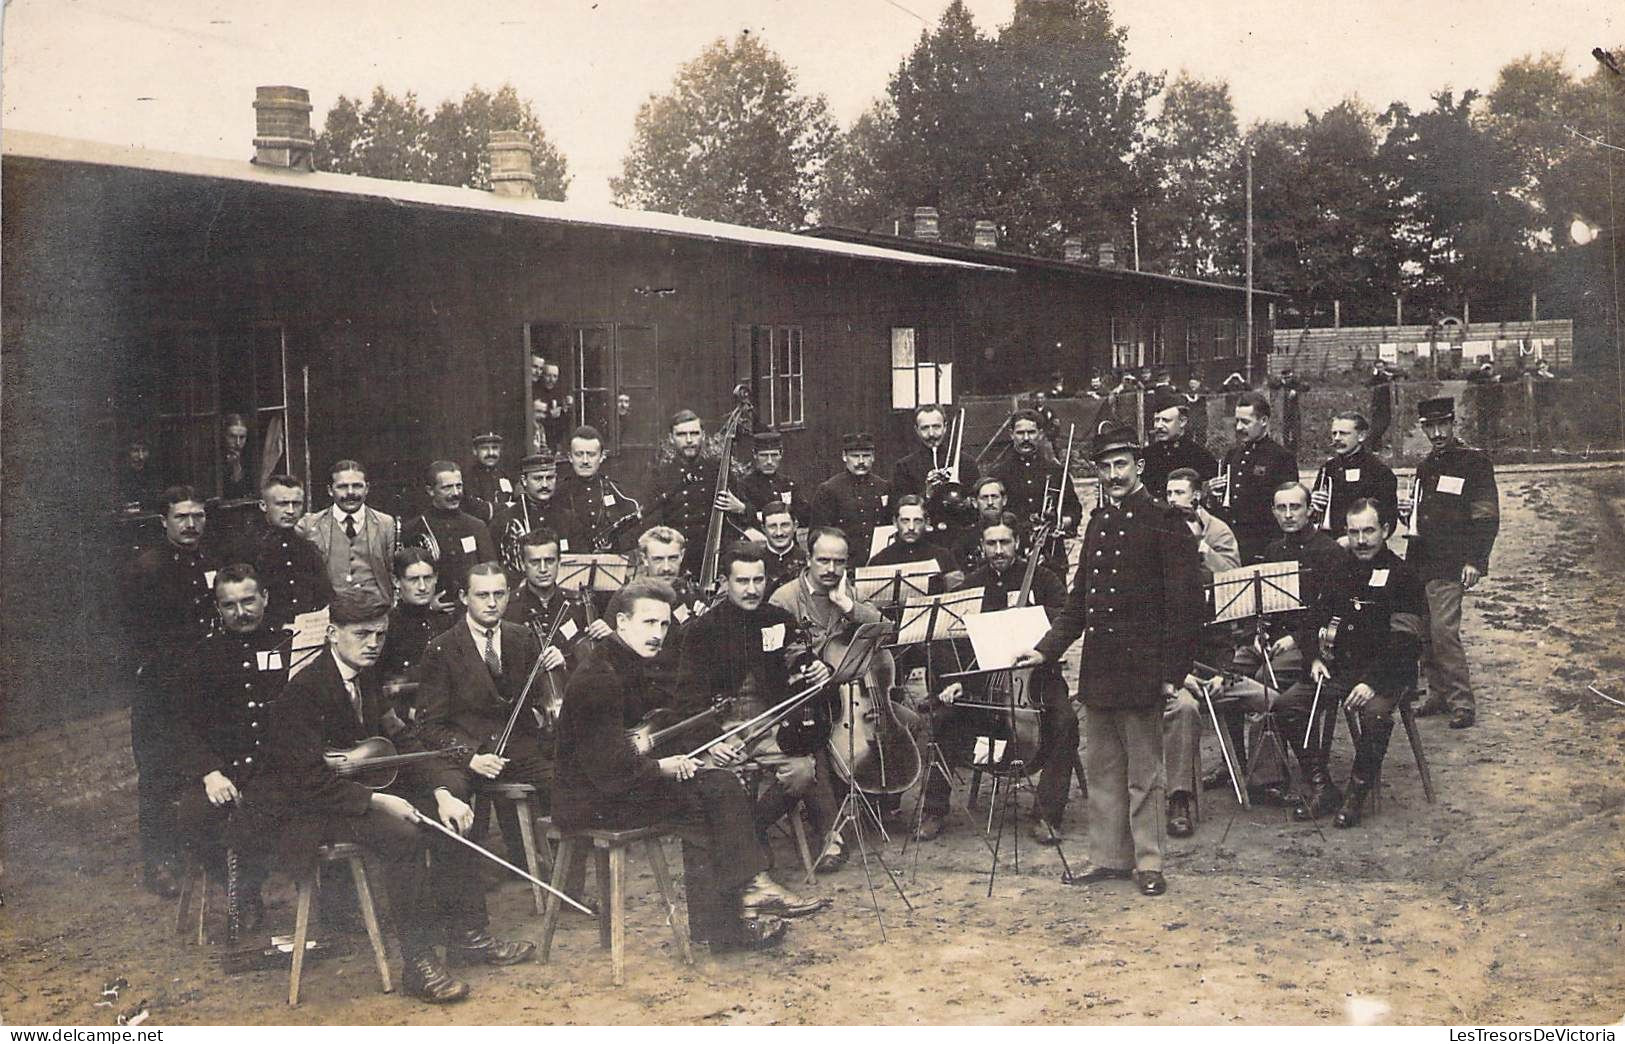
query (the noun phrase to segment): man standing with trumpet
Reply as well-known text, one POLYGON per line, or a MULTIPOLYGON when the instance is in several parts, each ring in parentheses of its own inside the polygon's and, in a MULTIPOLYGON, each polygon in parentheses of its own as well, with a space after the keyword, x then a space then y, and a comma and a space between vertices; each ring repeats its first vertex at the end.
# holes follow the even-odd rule
POLYGON ((1270 435, 1271 407, 1268 398, 1260 392, 1248 391, 1239 397, 1234 413, 1237 442, 1224 457, 1218 476, 1209 483, 1210 494, 1217 507, 1216 513, 1230 526, 1238 542, 1242 565, 1260 562, 1268 545, 1278 535, 1273 510, 1273 494, 1281 485, 1298 480, 1296 458, 1270 435))
POLYGON ((1398 521, 1397 479, 1391 469, 1366 448, 1371 429, 1368 419, 1358 411, 1348 410, 1334 414, 1330 422, 1330 439, 1334 453, 1320 466, 1311 495, 1310 503, 1315 527, 1346 544, 1346 535, 1343 523, 1349 506, 1356 500, 1366 498, 1378 504, 1384 525, 1392 532, 1398 521))

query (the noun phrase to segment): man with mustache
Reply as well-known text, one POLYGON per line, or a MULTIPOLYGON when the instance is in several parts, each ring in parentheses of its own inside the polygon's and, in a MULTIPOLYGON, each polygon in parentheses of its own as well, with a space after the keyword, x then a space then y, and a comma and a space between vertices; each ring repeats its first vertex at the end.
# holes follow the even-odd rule
POLYGON ((1180 469, 1191 469, 1197 473, 1199 485, 1213 478, 1218 472, 1218 463, 1190 432, 1190 403, 1171 392, 1155 396, 1151 405, 1152 413, 1153 440, 1145 449, 1145 485, 1155 499, 1166 499, 1166 486, 1171 473, 1180 469))
POLYGON ((1311 663, 1308 675, 1286 693, 1277 711, 1290 736, 1301 736, 1317 684, 1322 687, 1322 705, 1341 705, 1359 715, 1361 728, 1348 790, 1332 824, 1343 829, 1360 824, 1364 802, 1379 772, 1394 727, 1391 713, 1397 701, 1415 682, 1427 604, 1423 584, 1416 570, 1386 547, 1389 529, 1381 520, 1382 505, 1368 498, 1351 503, 1345 520, 1351 554, 1323 585, 1295 640, 1311 663), (1340 620, 1334 639, 1328 625, 1334 616, 1340 620))
POLYGON ((1407 499, 1399 504, 1400 512, 1411 520, 1407 560, 1425 583, 1431 641, 1425 658, 1430 704, 1438 703, 1450 711, 1450 728, 1465 729, 1475 724, 1476 706, 1460 632, 1463 595, 1488 573, 1490 554, 1499 529, 1498 486, 1489 456, 1464 445, 1455 436, 1454 398, 1440 397, 1419 403, 1420 423, 1433 448, 1416 470, 1416 500, 1407 499))
POLYGON ((668 434, 674 450, 673 459, 657 466, 650 486, 648 515, 650 519, 684 534, 687 551, 682 570, 692 577, 699 577, 702 567, 700 558, 705 548, 711 514, 715 507, 743 522, 750 513, 747 504, 731 489, 715 491, 717 460, 704 454, 705 435, 700 417, 691 410, 684 409, 673 415, 668 434))
POLYGON ((472 564, 494 560, 497 554, 488 529, 483 522, 463 510, 464 492, 461 470, 453 461, 436 460, 427 469, 425 490, 430 500, 429 508, 407 523, 402 531, 402 545, 426 548, 436 562, 439 579, 439 594, 444 602, 455 603, 463 592, 463 578, 472 564))
POLYGON ((575 520, 561 498, 557 496, 558 464, 550 452, 527 455, 520 463, 520 493, 511 506, 498 511, 489 528, 493 539, 499 543, 502 559, 514 577, 521 577, 524 573, 521 546, 526 534, 538 529, 548 529, 558 535, 560 553, 568 553, 579 538, 575 520))
POLYGON ((584 425, 575 430, 569 441, 569 458, 572 472, 559 486, 557 496, 576 526, 580 540, 572 540, 573 551, 580 553, 630 549, 637 537, 633 527, 641 518, 641 506, 602 471, 604 457, 602 436, 596 428, 584 425))
POLYGON ((770 500, 760 512, 759 519, 766 541, 764 558, 768 576, 768 590, 775 590, 784 583, 800 574, 806 563, 806 556, 797 543, 795 516, 788 504, 770 500))
MULTIPOLYGON (((1062 489, 1063 463, 1049 458, 1041 448, 1042 429, 1039 415, 1031 409, 1021 409, 1011 416, 1011 451, 992 473, 1003 483, 1008 508, 1024 524, 1036 527, 1042 514, 1057 529, 1045 550, 1045 565, 1064 576, 1065 568, 1065 539, 1075 535, 1084 513, 1070 474, 1062 489), (1053 499, 1058 492, 1061 498, 1058 520, 1053 499)), ((1065 446, 1056 447, 1064 454, 1065 446)))
POLYGON ((1346 537, 1341 522, 1353 500, 1371 498, 1383 508, 1383 521, 1391 530, 1398 525, 1397 480, 1391 469, 1367 449, 1371 423, 1359 411, 1347 410, 1335 414, 1330 421, 1330 437, 1333 453, 1322 465, 1315 481, 1310 503, 1314 525, 1337 539, 1346 537))
POLYGON ((1167 503, 1179 513, 1197 541, 1203 563, 1210 575, 1240 567, 1239 553, 1234 535, 1225 523, 1208 512, 1201 503, 1202 480, 1196 470, 1189 468, 1179 468, 1166 477, 1165 483, 1167 503))
POLYGON ((953 552, 934 541, 924 498, 916 494, 905 494, 896 498, 893 514, 894 540, 871 558, 869 565, 878 566, 928 561, 935 561, 940 573, 932 578, 930 594, 962 586, 964 575, 953 552))
POLYGON ((753 434, 752 470, 737 482, 737 494, 750 506, 753 522, 764 524, 766 510, 771 504, 778 503, 788 508, 796 518, 806 518, 806 508, 798 481, 783 473, 783 436, 777 431, 764 431, 753 434))
POLYGON ((475 435, 472 441, 474 459, 466 474, 466 505, 468 513, 489 526, 498 511, 511 506, 515 497, 514 481, 501 470, 501 457, 504 440, 502 435, 494 430, 475 435))
POLYGON ((844 434, 842 438, 843 471, 822 483, 813 493, 809 522, 812 527, 838 528, 848 536, 850 565, 864 565, 868 559, 873 530, 884 523, 888 514, 891 491, 889 483, 872 475, 875 458, 875 443, 872 435, 866 432, 844 434))
MULTIPOLYGON (((949 458, 945 441, 947 433, 946 411, 939 404, 917 406, 914 413, 914 421, 919 447, 916 451, 898 460, 894 466, 889 489, 894 496, 912 493, 923 496, 929 504, 934 494, 951 479, 949 458)), ((981 477, 976 461, 961 454, 958 478, 962 488, 967 490, 981 477)), ((947 519, 939 519, 936 523, 938 530, 947 530, 947 519)))
POLYGON ((1016 654, 1016 666, 1055 663, 1079 636, 1085 640, 1080 673, 1080 694, 1086 710, 1085 753, 1089 795, 1088 864, 1072 873, 1071 883, 1090 884, 1107 879, 1132 877, 1140 893, 1151 897, 1166 892, 1163 864, 1165 797, 1162 715, 1189 673, 1205 609, 1195 542, 1179 515, 1150 497, 1141 480, 1140 448, 1132 428, 1111 425, 1096 436, 1092 450, 1097 478, 1108 499, 1090 517, 1068 601, 1036 648, 1016 654))
POLYGON ((1226 455, 1218 475, 1209 483, 1210 493, 1217 506, 1217 511, 1236 535, 1243 565, 1260 561, 1269 542, 1275 538, 1276 528, 1272 507, 1274 490, 1299 478, 1296 458, 1270 436, 1271 408, 1268 398, 1260 392, 1250 391, 1239 396, 1234 413, 1238 442, 1226 455))
POLYGON ((396 519, 365 505, 369 490, 364 468, 358 461, 344 459, 336 462, 330 470, 329 494, 332 500, 331 509, 304 515, 296 527, 297 534, 312 542, 325 561, 331 586, 334 591, 369 589, 387 605, 394 599, 392 568, 393 556, 399 544, 396 519))
POLYGON ((324 561, 312 543, 295 531, 305 505, 304 483, 292 475, 270 475, 261 491, 262 521, 249 523, 225 557, 229 561, 253 565, 259 585, 268 600, 266 627, 277 632, 297 615, 325 608, 332 596, 332 584, 324 561))
POLYGON ((988 476, 977 481, 970 489, 969 496, 977 511, 977 516, 970 526, 961 529, 956 533, 953 553, 968 573, 984 566, 982 533, 987 526, 998 523, 1008 524, 1016 535, 1019 544, 1025 546, 1032 536, 1023 519, 1007 510, 1008 498, 1003 482, 999 478, 988 476))
POLYGON ((124 580, 123 603, 127 613, 126 632, 137 650, 138 663, 131 714, 131 747, 137 770, 138 833, 143 864, 143 884, 150 892, 169 899, 179 893, 173 877, 176 835, 172 802, 184 779, 176 774, 169 727, 178 693, 177 669, 186 662, 190 649, 209 632, 215 614, 213 588, 218 563, 212 550, 203 543, 207 512, 202 497, 191 486, 174 486, 163 492, 165 543, 145 549, 134 559, 124 580))
POLYGON ((655 707, 642 669, 660 653, 670 624, 673 594, 666 583, 646 576, 629 581, 611 597, 607 611, 614 633, 595 650, 569 682, 558 730, 559 777, 554 819, 565 831, 592 828, 627 829, 658 823, 681 836, 690 934, 694 942, 708 944, 713 955, 778 946, 789 926, 772 912, 788 893, 761 885, 766 876, 766 857, 757 835, 750 797, 734 774, 679 754, 660 758, 636 753, 625 733, 655 707))

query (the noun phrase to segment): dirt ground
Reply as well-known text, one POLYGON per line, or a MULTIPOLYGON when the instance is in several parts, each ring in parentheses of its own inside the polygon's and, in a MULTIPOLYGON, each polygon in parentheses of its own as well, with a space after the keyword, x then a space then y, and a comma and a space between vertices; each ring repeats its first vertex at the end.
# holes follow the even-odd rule
MULTIPOLYGON (((1022 841, 1020 871, 1004 864, 988 898, 988 849, 963 816, 942 839, 902 851, 901 835, 883 850, 915 909, 910 914, 873 862, 884 939, 858 862, 816 884, 834 907, 796 925, 781 952, 679 964, 647 868, 635 863, 629 905, 628 984, 615 990, 590 921, 568 918, 550 964, 470 972, 475 997, 446 1010, 379 993, 364 935, 335 940, 353 952, 310 966, 301 1007, 287 1008, 285 974, 269 971, 223 979, 208 948, 183 946, 173 934, 173 908, 134 887, 134 783, 124 714, 115 713, 0 745, 4 805, 0 921, 0 1015, 7 1023, 113 1024, 117 1013, 146 1000, 153 1024, 325 1023, 330 1024, 624 1023, 707 1024, 1028 1023, 1614 1023, 1625 1013, 1625 851, 1621 831, 1625 711, 1586 692, 1587 683, 1625 699, 1625 476, 1619 471, 1518 474, 1503 479, 1503 526, 1490 577, 1469 600, 1464 627, 1481 708, 1478 728, 1457 734, 1432 717, 1421 728, 1441 798, 1428 806, 1400 732, 1387 761, 1381 811, 1353 832, 1293 824, 1280 808, 1240 812, 1221 791, 1206 794, 1196 837, 1169 842, 1169 895, 1142 899, 1123 881, 1081 889, 1060 884, 1058 855, 1022 841), (116 1004, 98 1007, 102 985, 120 976, 130 981, 116 1004)), ((494 924, 506 934, 540 938, 525 885, 505 882, 490 893, 494 924)), ((291 891, 279 884, 269 892, 272 924, 291 924, 291 891)), ((1082 860, 1083 803, 1073 802, 1068 856, 1082 860)), ((1346 776, 1349 752, 1341 732, 1333 768, 1346 776)), ((794 864, 791 847, 779 841, 779 866, 794 864)))

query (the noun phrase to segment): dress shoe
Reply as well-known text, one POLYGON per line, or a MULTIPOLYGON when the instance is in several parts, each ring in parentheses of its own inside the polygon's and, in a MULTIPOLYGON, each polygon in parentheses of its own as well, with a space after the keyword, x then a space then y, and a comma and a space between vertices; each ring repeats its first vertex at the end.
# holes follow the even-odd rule
POLYGON ((831 841, 815 862, 815 873, 832 873, 842 869, 848 860, 849 855, 842 841, 838 838, 831 841))
POLYGON ((1126 880, 1132 878, 1133 872, 1129 869, 1105 867, 1086 863, 1078 868, 1063 876, 1063 883, 1073 885, 1089 885, 1108 880, 1126 880))
POLYGON ((1470 707, 1459 707, 1452 710, 1449 722, 1449 728, 1458 730, 1472 727, 1475 723, 1476 718, 1474 709, 1470 707))
POLYGON ((1341 806, 1334 816, 1333 825, 1338 828, 1350 828, 1358 826, 1361 822, 1363 804, 1367 788, 1357 782, 1352 782, 1341 806))
POLYGON ((143 888, 162 899, 175 899, 181 894, 176 880, 173 867, 169 863, 147 864, 143 872, 143 888))
POLYGON ((723 938, 709 940, 712 954, 722 954, 734 952, 764 950, 778 946, 788 931, 788 923, 779 917, 764 916, 744 919, 723 938))
POLYGON ((451 975, 431 949, 405 958, 402 979, 402 992, 433 1004, 444 1004, 462 1000, 468 996, 470 991, 469 985, 451 975))
POLYGON ((1052 846, 1060 845, 1064 839, 1063 835, 1058 828, 1054 827, 1045 819, 1041 817, 1034 821, 1030 829, 1030 835, 1033 841, 1041 845, 1052 846))
POLYGON ((1192 836, 1194 832, 1194 822, 1191 809, 1191 798, 1189 794, 1181 792, 1171 795, 1168 801, 1167 818, 1167 833, 1170 837, 1183 838, 1192 836))
POLYGON ((925 841, 933 840, 940 836, 944 827, 944 819, 940 816, 927 814, 923 816, 917 829, 915 835, 918 840, 925 841))
POLYGON ((1298 802, 1298 798, 1281 784, 1260 785, 1255 783, 1247 788, 1250 803, 1261 807, 1294 807, 1298 802))
POLYGON ((1153 896, 1164 894, 1167 890, 1167 882, 1162 872, 1154 870, 1135 870, 1133 874, 1133 879, 1137 888, 1142 895, 1153 896))
POLYGON ((828 905, 828 900, 823 898, 805 898, 778 885, 766 872, 757 874, 745 887, 740 896, 741 907, 748 914, 772 914, 788 918, 800 917, 817 911, 828 905))
POLYGON ((1445 701, 1441 696, 1429 695, 1419 701, 1415 709, 1415 715, 1419 717, 1435 716, 1445 714, 1449 709, 1445 701))
POLYGON ((1298 802, 1292 812, 1294 820, 1301 822, 1320 819, 1338 808, 1343 798, 1342 792, 1330 778, 1311 780, 1309 798, 1298 802))
POLYGON ((496 938, 486 929, 480 928, 453 932, 446 946, 447 963, 453 965, 482 964, 500 966, 519 964, 531 960, 536 948, 533 942, 526 940, 503 941, 496 938))

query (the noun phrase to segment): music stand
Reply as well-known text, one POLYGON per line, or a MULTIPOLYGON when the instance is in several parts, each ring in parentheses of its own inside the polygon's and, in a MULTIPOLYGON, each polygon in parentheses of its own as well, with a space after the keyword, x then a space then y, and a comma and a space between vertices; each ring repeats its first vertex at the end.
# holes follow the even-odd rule
POLYGON ((882 566, 861 566, 853 570, 852 577, 855 598, 881 609, 891 608, 902 602, 906 596, 927 596, 931 578, 940 574, 941 570, 935 559, 929 559, 882 566))
MULTIPOLYGON (((847 728, 848 777, 847 794, 839 806, 823 845, 825 850, 840 835, 847 824, 851 824, 882 939, 886 940, 886 930, 869 864, 870 852, 864 836, 864 814, 877 826, 883 840, 886 836, 878 811, 857 784, 855 772, 851 771, 856 762, 856 728, 847 728)), ((834 669, 826 686, 862 684, 870 662, 889 629, 885 623, 866 623, 857 628, 842 660, 834 669)), ((915 910, 900 884, 877 849, 874 857, 911 913, 915 910)), ((847 722, 854 722, 856 693, 849 690, 843 694, 847 722)), ((889 699, 889 693, 880 693, 878 699, 889 699)))
POLYGON ((326 632, 329 621, 329 609, 325 607, 319 610, 296 615, 288 627, 292 630, 287 642, 289 646, 289 679, 317 660, 326 645, 326 632))
POLYGON ((630 576, 631 566, 627 556, 615 553, 561 554, 557 584, 560 589, 587 593, 614 592, 624 586, 630 576))

